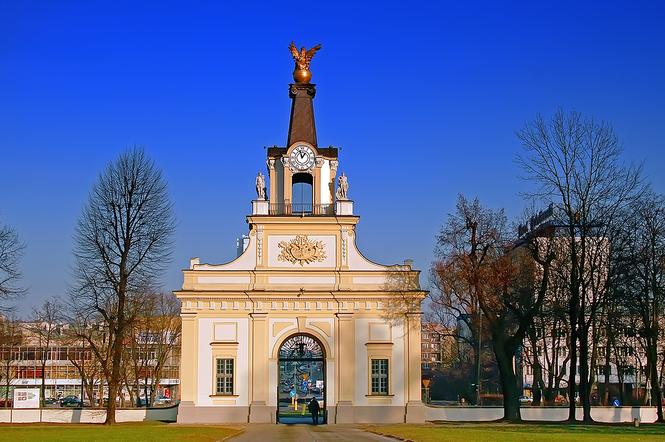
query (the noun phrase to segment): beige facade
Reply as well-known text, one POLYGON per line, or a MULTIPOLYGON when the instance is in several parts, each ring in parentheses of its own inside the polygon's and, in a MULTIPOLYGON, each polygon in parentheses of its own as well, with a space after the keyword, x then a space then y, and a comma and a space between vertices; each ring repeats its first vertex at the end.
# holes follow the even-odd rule
POLYGON ((425 414, 421 399, 421 335, 420 302, 425 295, 418 285, 419 272, 412 269, 410 264, 387 266, 368 261, 356 247, 356 226, 360 218, 353 214, 353 202, 345 198, 336 198, 334 188, 338 165, 336 148, 318 149, 315 138, 299 140, 296 129, 312 125, 305 133, 314 133, 311 100, 315 94, 313 85, 291 85, 290 95, 293 100, 289 140, 298 140, 285 148, 268 148, 267 163, 269 183, 268 200, 260 198, 252 202, 252 215, 248 216, 249 240, 243 253, 234 261, 224 264, 205 264, 194 258, 184 273, 183 287, 175 293, 182 302, 181 402, 177 422, 275 422, 280 419, 278 409, 283 398, 284 375, 279 350, 290 337, 301 335, 313 338, 321 347, 324 385, 311 386, 325 407, 328 422, 423 422, 425 414), (310 186, 311 201, 293 203, 292 198, 295 180, 310 186), (416 308, 395 314, 393 301, 396 296, 414 298, 416 308), (299 93, 307 91, 304 99, 299 93))

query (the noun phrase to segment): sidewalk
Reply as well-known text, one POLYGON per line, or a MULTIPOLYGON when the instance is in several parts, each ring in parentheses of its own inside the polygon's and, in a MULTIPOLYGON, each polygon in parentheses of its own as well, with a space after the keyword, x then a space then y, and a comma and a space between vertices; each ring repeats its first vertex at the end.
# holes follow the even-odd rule
POLYGON ((240 435, 230 439, 233 442, 243 442, 258 441, 262 442, 285 441, 307 442, 312 441, 328 441, 389 442, 393 442, 396 440, 366 432, 358 428, 348 425, 321 425, 317 426, 300 424, 296 425, 278 424, 251 424, 244 427, 245 432, 240 435))

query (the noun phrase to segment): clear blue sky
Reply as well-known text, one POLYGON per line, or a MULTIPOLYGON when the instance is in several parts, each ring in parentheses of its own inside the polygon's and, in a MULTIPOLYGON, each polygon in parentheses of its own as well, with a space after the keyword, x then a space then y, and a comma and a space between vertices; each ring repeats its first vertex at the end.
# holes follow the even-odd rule
POLYGON ((63 295, 69 282, 73 231, 89 190, 103 167, 129 145, 142 144, 166 174, 179 223, 173 260, 163 278, 165 290, 178 288, 189 257, 200 256, 204 262, 223 262, 235 257, 235 238, 246 231, 245 215, 249 212, 257 170, 265 171, 265 145, 285 144, 290 102, 287 91, 293 64, 286 46, 294 39, 298 45, 324 44, 312 65, 317 91, 315 105, 319 144, 342 146, 340 170, 349 176, 350 194, 361 217, 358 244, 369 258, 391 264, 411 257, 424 272, 431 263, 434 237, 460 191, 517 216, 523 207, 518 193, 525 185, 513 160, 520 149, 513 132, 539 112, 549 116, 559 105, 612 122, 624 145, 626 161, 645 161, 645 169, 657 190, 665 193, 665 2, 591 2, 408 2, 402 3, 322 2, 175 2, 5 1, 0 2, 0 221, 13 225, 28 246, 21 264, 28 293, 21 304, 23 313, 49 295, 63 295))

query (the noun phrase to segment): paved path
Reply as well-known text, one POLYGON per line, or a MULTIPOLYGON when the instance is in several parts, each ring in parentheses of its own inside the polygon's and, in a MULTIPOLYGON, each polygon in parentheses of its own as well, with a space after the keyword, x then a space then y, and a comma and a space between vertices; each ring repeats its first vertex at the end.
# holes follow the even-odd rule
POLYGON ((252 424, 246 426, 244 433, 229 440, 236 442, 244 442, 257 441, 262 442, 285 441, 305 442, 316 441, 330 441, 341 442, 345 441, 372 442, 395 442, 395 439, 384 437, 363 431, 352 426, 344 425, 321 425, 317 426, 300 424, 296 425, 278 424, 252 424))

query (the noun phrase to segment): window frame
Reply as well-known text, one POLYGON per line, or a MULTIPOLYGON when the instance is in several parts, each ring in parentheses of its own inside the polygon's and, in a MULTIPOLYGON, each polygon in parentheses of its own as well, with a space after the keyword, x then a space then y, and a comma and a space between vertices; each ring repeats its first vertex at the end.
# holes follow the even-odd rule
MULTIPOLYGON (((236 362, 235 358, 226 356, 219 356, 214 359, 214 387, 213 396, 235 396, 235 382, 236 362), (226 391, 220 391, 220 376, 219 365, 220 361, 230 361, 231 372, 230 375, 227 372, 222 375, 227 378, 230 377, 230 392, 226 391)), ((224 388, 228 387, 228 382, 222 384, 224 388)))
POLYGON ((388 396, 391 394, 390 381, 390 374, 391 370, 390 363, 390 358, 384 357, 372 357, 370 360, 369 372, 370 376, 370 395, 375 396, 388 396), (379 367, 379 372, 375 374, 374 366, 374 362, 385 363, 385 373, 381 373, 380 371, 382 367, 379 367), (375 389, 375 379, 378 379, 377 391, 375 389), (384 385, 381 385, 381 379, 385 379, 384 385), (385 391, 381 390, 385 389, 385 391))

